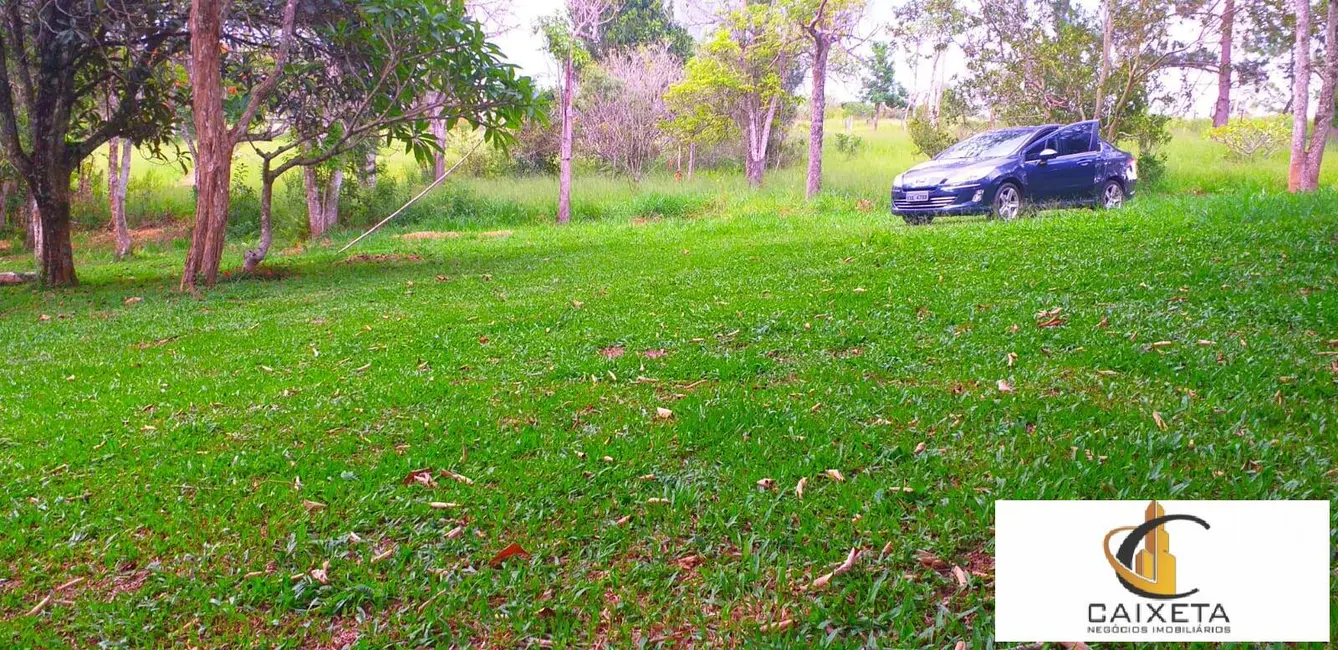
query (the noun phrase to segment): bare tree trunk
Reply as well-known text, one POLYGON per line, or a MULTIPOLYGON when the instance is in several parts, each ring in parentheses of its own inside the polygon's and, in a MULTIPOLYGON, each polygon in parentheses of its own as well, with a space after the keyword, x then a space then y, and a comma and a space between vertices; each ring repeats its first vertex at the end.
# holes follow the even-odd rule
POLYGON ((1213 126, 1218 127, 1226 125, 1230 120, 1231 97, 1231 86, 1233 67, 1232 51, 1233 45, 1233 32, 1235 13, 1235 0, 1225 0, 1221 16, 1220 39, 1220 53, 1218 79, 1218 94, 1214 111, 1213 126))
POLYGON ((690 181, 692 179, 695 171, 695 163, 696 143, 690 141, 688 151, 688 158, 687 177, 690 181))
POLYGON ((47 175, 41 178, 34 189, 34 252, 37 260, 39 276, 47 286, 72 286, 77 284, 72 252, 70 221, 70 184, 71 170, 63 164, 48 165, 47 175))
MULTIPOLYGON (((438 117, 430 121, 429 126, 439 149, 433 155, 433 169, 432 180, 440 179, 446 173, 446 157, 445 152, 447 145, 447 137, 448 131, 446 122, 440 118, 441 109, 437 109, 438 117)), ((441 101, 439 96, 434 96, 431 100, 440 105, 441 101)))
POLYGON ((363 167, 363 172, 361 180, 361 186, 365 189, 371 189, 375 187, 377 183, 377 159, 378 155, 374 142, 366 152, 363 167))
MULTIPOLYGON (((324 232, 328 232, 338 226, 339 206, 339 200, 342 187, 344 173, 342 169, 336 169, 330 173, 325 190, 322 209, 322 215, 325 225, 324 232)), ((445 175, 444 168, 437 178, 445 175)))
POLYGON ((1105 91, 1110 72, 1113 35, 1113 10, 1111 3, 1115 0, 1104 0, 1102 4, 1103 23, 1102 59, 1095 96, 1093 115, 1093 120, 1100 120, 1105 101, 1105 91))
POLYGON ((23 213, 26 224, 25 237, 25 247, 34 253, 35 261, 40 263, 41 257, 40 249, 41 243, 40 231, 41 227, 40 217, 36 202, 30 189, 24 204, 23 213))
POLYGON ((875 133, 878 129, 882 104, 876 101, 873 106, 872 129, 875 133))
POLYGON ((0 186, 0 229, 7 229, 10 223, 10 216, 9 201, 15 190, 15 183, 11 180, 5 180, 0 186))
POLYGON ((92 160, 87 160, 77 165, 77 182, 75 195, 75 199, 80 202, 85 204, 91 202, 93 194, 93 187, 91 174, 92 170, 92 160))
POLYGON ((128 183, 131 166, 133 146, 129 139, 113 138, 109 143, 108 188, 108 199, 116 242, 115 259, 120 260, 131 255, 132 242, 128 228, 126 209, 126 199, 128 183))
POLYGON ((196 142, 194 137, 188 133, 187 134, 184 128, 181 131, 181 137, 185 142, 192 162, 191 177, 190 183, 192 188, 198 187, 198 159, 197 155, 196 142))
POLYGON ((273 184, 276 179, 271 174, 269 168, 269 160, 264 160, 262 170, 262 184, 260 200, 260 239, 255 249, 248 250, 243 255, 244 261, 243 272, 249 274, 254 273, 259 264, 265 259, 272 244, 273 237, 272 230, 272 194, 273 184))
POLYGON ((325 222, 323 211, 322 195, 318 181, 317 169, 311 166, 303 167, 305 198, 308 214, 309 236, 312 240, 325 235, 325 222))
POLYGON ((573 91, 575 73, 573 55, 569 52, 564 63, 564 80, 562 92, 560 152, 560 165, 559 194, 557 222, 563 224, 569 223, 571 218, 571 201, 573 138, 573 91))
POLYGON ((807 199, 812 200, 821 192, 822 178, 825 108, 826 104, 825 89, 827 66, 831 41, 826 35, 818 32, 811 32, 814 43, 814 53, 812 73, 812 90, 810 132, 806 194, 807 199))
POLYGON ((221 36, 222 16, 227 0, 192 0, 190 16, 190 74, 192 89, 192 111, 197 141, 195 159, 197 199, 191 242, 180 283, 182 290, 193 290, 201 276, 209 287, 216 283, 223 250, 230 199, 229 193, 233 143, 223 114, 222 51, 221 36))
POLYGON ((1321 88, 1308 151, 1306 158, 1302 189, 1308 191, 1317 190, 1323 157, 1335 112, 1335 86, 1338 82, 1338 0, 1330 0, 1327 13, 1327 22, 1325 26, 1325 59, 1321 74, 1321 88))
POLYGON ((1289 192, 1297 192, 1303 189, 1307 154, 1306 147, 1310 68, 1310 11, 1309 0, 1292 0, 1295 17, 1295 39, 1293 45, 1293 92, 1292 105, 1293 123, 1288 181, 1289 192))

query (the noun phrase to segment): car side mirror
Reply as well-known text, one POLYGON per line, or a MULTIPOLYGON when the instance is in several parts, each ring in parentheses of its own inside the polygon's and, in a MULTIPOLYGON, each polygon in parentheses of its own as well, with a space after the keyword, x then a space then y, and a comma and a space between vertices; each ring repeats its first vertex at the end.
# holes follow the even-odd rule
POLYGON ((1041 151, 1038 155, 1038 160, 1043 163, 1051 160, 1055 158, 1059 155, 1057 151, 1053 149, 1047 148, 1041 151))

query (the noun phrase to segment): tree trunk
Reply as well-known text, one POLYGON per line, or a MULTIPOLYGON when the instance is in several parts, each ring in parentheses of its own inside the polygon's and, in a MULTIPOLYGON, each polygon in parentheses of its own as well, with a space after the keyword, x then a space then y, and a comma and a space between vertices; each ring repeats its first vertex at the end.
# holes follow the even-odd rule
POLYGON ((1221 17, 1220 38, 1220 54, 1218 80, 1218 95, 1214 110, 1213 125, 1219 127, 1226 125, 1230 120, 1231 97, 1233 32, 1235 13, 1235 0, 1224 0, 1224 4, 1221 17))
POLYGON ((86 204, 92 201, 93 191, 93 187, 91 174, 92 170, 92 161, 87 161, 77 165, 77 182, 75 195, 75 199, 80 202, 86 204))
POLYGON ((365 155, 362 169, 363 173, 360 182, 361 186, 365 189, 374 189, 377 183, 377 160, 378 154, 374 143, 371 143, 365 155))
POLYGON ((197 201, 191 241, 180 284, 182 290, 194 290, 201 276, 209 287, 216 283, 223 250, 230 199, 229 192, 233 145, 223 113, 223 91, 221 61, 221 38, 222 14, 227 0, 192 0, 190 16, 190 74, 192 89, 192 108, 196 137, 196 173, 197 201))
POLYGON ((1105 89, 1109 76, 1111 64, 1111 55, 1113 39, 1113 9, 1111 5, 1112 0, 1105 0, 1102 4, 1103 22, 1102 57, 1094 103, 1093 119, 1099 121, 1105 102, 1105 89))
POLYGON ((120 260, 129 256, 132 251, 132 242, 129 232, 126 211, 126 196, 131 164, 133 147, 129 139, 113 138, 109 143, 108 188, 108 199, 116 242, 115 259, 120 260))
POLYGON ((40 250, 40 230, 41 226, 39 214, 34 196, 30 190, 24 200, 22 210, 22 217, 25 221, 25 248, 34 253, 35 262, 40 262, 41 257, 40 250))
POLYGON ((750 187, 756 189, 762 187, 765 167, 765 158, 759 159, 755 159, 750 152, 746 160, 745 169, 746 177, 750 187))
POLYGON ((822 178, 825 108, 826 104, 825 91, 826 73, 831 41, 826 35, 814 32, 812 36, 814 41, 814 53, 812 73, 812 87, 811 113, 806 198, 812 200, 821 192, 822 178))
POLYGON ((688 153, 687 179, 692 180, 695 170, 695 162, 696 142, 689 142, 688 153))
POLYGON ((1308 0, 1292 0, 1293 8, 1295 12, 1295 39, 1293 45, 1293 88, 1292 107, 1293 121, 1288 186, 1290 192, 1297 192, 1302 190, 1304 182, 1308 109, 1310 68, 1310 8, 1308 0))
POLYGON ((39 277, 46 286, 72 286, 77 284, 72 252, 70 221, 70 168, 60 164, 50 164, 46 166, 47 174, 37 180, 33 194, 35 205, 34 233, 35 251, 39 277))
POLYGON ((1321 72, 1321 88, 1308 151, 1306 157, 1302 188, 1305 192, 1317 190, 1323 157, 1335 112, 1335 86, 1338 82, 1338 0, 1330 0, 1325 27, 1325 58, 1321 72))
POLYGON ((572 54, 568 53, 564 66, 564 80, 562 92, 560 152, 560 178, 557 223, 562 224, 569 223, 571 218, 572 150, 573 146, 573 109, 574 63, 572 54))
POLYGON ((268 161, 264 161, 262 169, 262 185, 260 199, 260 239, 256 248, 247 251, 243 254, 244 262, 243 271, 247 274, 254 273, 259 264, 265 259, 272 243, 272 190, 275 179, 270 173, 268 161))
MULTIPOLYGON (((326 233, 338 226, 339 202, 344 173, 342 169, 336 169, 330 173, 325 190, 322 209, 322 215, 326 233)), ((445 169, 437 178, 445 175, 445 169)))
POLYGON ((875 102, 873 106, 872 126, 872 130, 876 132, 878 129, 881 110, 881 103, 875 102))
POLYGON ((317 171, 315 167, 307 166, 303 167, 305 198, 308 214, 309 236, 312 240, 325 235, 325 222, 323 211, 322 195, 319 184, 317 171))

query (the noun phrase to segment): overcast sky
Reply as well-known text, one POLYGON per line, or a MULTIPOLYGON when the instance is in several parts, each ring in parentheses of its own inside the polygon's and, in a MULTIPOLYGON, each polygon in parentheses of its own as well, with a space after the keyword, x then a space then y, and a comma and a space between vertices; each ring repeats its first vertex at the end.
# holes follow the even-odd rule
MULTIPOLYGON (((533 26, 538 18, 560 13, 564 0, 512 0, 511 15, 507 21, 513 27, 496 39, 508 58, 541 85, 551 86, 556 84, 558 70, 556 64, 543 53, 541 39, 534 35, 533 26)), ((1215 76, 1196 72, 1188 75, 1187 79, 1166 79, 1168 86, 1175 89, 1188 88, 1190 98, 1188 106, 1174 106, 1177 113, 1187 110, 1190 116, 1209 116, 1215 96, 1215 76)), ((858 79, 847 79, 834 75, 828 80, 828 101, 835 104, 856 99, 861 88, 858 79)), ((865 20, 870 31, 892 21, 892 9, 900 0, 870 0, 865 20)), ((948 77, 963 70, 964 62, 955 47, 945 69, 948 77)), ((906 61, 898 59, 898 74, 902 83, 913 90, 912 72, 906 61)), ((1076 4, 1094 11, 1098 0, 1074 0, 1076 4)), ((809 92, 807 85, 799 90, 805 95, 809 92)), ((928 77, 927 63, 921 76, 928 77)), ((921 80, 922 85, 929 84, 926 78, 921 80)))

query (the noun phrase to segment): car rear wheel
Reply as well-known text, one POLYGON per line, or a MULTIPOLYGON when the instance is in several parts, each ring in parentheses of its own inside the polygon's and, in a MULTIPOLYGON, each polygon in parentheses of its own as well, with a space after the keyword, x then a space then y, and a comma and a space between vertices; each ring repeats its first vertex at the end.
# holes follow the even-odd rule
POLYGON ((1014 219, 1021 215, 1024 207, 1021 189, 1014 183, 1009 182, 1001 185, 995 196, 991 209, 991 214, 994 218, 1006 221, 1014 219))
POLYGON ((1123 187, 1118 181, 1112 180, 1108 180, 1104 186, 1099 201, 1099 206, 1104 209, 1110 210, 1117 209, 1123 206, 1125 199, 1125 195, 1123 187))

